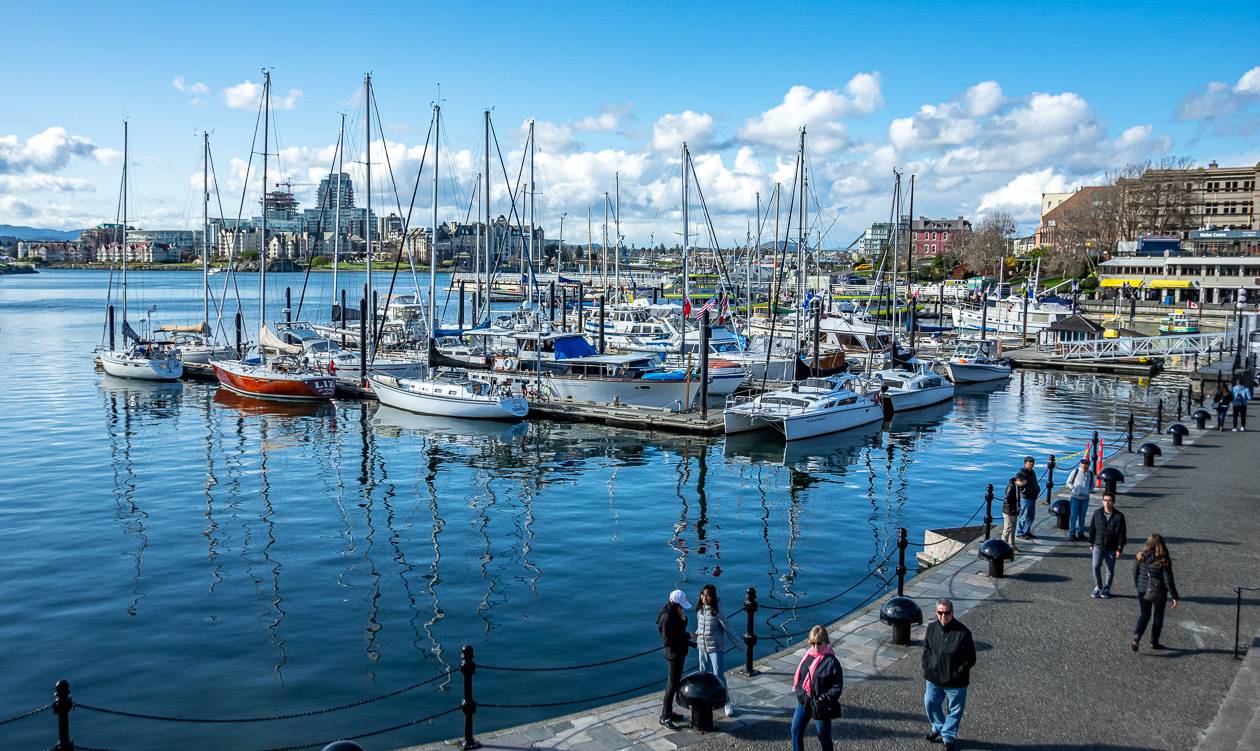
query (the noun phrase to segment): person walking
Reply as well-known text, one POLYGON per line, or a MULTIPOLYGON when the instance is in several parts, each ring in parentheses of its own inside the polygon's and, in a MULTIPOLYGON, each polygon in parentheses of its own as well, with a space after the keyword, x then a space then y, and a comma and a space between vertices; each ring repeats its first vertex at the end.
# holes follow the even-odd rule
POLYGON ((1018 551, 1015 542, 1017 522, 1019 518, 1022 494, 1023 489, 1026 483, 1026 478, 1021 475, 1016 475, 1009 480, 1004 494, 1002 511, 1003 517, 1002 539, 1008 543, 1014 551, 1018 551))
POLYGON ((1130 646, 1136 652, 1149 620, 1151 627, 1151 648, 1157 650, 1165 649, 1160 640, 1166 603, 1176 610, 1179 598, 1174 579, 1170 555, 1162 535, 1153 532, 1137 555, 1133 575, 1135 590, 1138 594, 1140 612, 1130 646))
POLYGON ((843 691, 843 670, 830 645, 829 634, 823 626, 815 625, 810 630, 808 639, 809 647, 798 666, 793 679, 793 688, 797 701, 791 725, 791 751, 804 751, 804 731, 811 718, 823 751, 833 751, 831 732, 832 720, 841 716, 840 697, 843 691))
POLYGON ((933 743, 942 742, 946 751, 955 751, 956 739, 966 703, 970 670, 976 663, 976 651, 970 630, 954 617, 952 601, 943 597, 936 602, 936 619, 928 625, 924 638, 924 650, 922 656, 922 667, 925 684, 924 704, 931 729, 925 739, 933 743))
POLYGON ((667 602, 658 613, 657 624, 664 647, 664 656, 667 663, 667 686, 662 702, 662 708, 659 724, 670 729, 677 729, 675 723, 682 720, 682 716, 673 712, 673 700, 680 683, 685 662, 690 646, 690 637, 687 631, 687 617, 686 612, 691 606, 682 590, 675 589, 670 594, 667 602))
POLYGON ((1104 492, 1102 499, 1102 508, 1096 510, 1091 519, 1088 531, 1091 552, 1093 576, 1095 585, 1090 597, 1106 599, 1110 598, 1115 562, 1121 556, 1127 537, 1127 529, 1124 514, 1115 508, 1115 497, 1113 492, 1104 492), (1106 567, 1105 581, 1101 572, 1106 567))
POLYGON ((1246 432, 1246 420, 1247 404, 1253 397, 1253 393, 1249 383, 1244 381, 1242 377, 1237 377, 1231 392, 1233 397, 1232 402, 1233 411, 1232 420, 1234 432, 1246 432))
POLYGON ((1228 414, 1233 402, 1233 396, 1229 387, 1222 383, 1218 383, 1217 389, 1213 397, 1213 403, 1217 416, 1217 427, 1219 432, 1224 432, 1225 419, 1228 414))
POLYGON ((732 645, 738 643, 738 636, 731 630, 719 608, 719 601, 715 585, 707 584, 702 587, 696 611, 696 623, 695 638, 699 659, 699 671, 715 674, 727 692, 725 711, 726 717, 735 717, 735 711, 724 674, 725 670, 724 653, 732 645))
POLYGON ((1069 474, 1066 483, 1070 496, 1069 533, 1068 538, 1072 540, 1086 540, 1086 516, 1093 484, 1093 474, 1090 468, 1090 458, 1086 455, 1069 474))
POLYGON ((1032 456, 1025 456, 1023 466, 1017 474, 1025 479, 1021 492, 1020 517, 1016 536, 1021 539, 1032 540, 1036 537, 1031 530, 1034 521, 1036 504, 1040 496, 1040 486, 1034 469, 1035 461, 1032 456))

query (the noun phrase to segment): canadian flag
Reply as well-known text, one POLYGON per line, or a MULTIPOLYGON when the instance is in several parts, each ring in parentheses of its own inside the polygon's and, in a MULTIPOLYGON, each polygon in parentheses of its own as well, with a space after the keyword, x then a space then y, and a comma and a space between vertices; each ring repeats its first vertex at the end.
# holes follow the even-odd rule
POLYGON ((683 314, 684 318, 689 318, 691 314, 692 307, 689 298, 685 297, 684 300, 683 310, 683 314))
POLYGON ((729 301, 729 296, 724 293, 717 321, 718 325, 720 325, 730 316, 729 301))
POLYGON ((1197 309, 1199 308, 1199 304, 1197 302, 1193 301, 1189 301, 1187 305, 1188 309, 1197 309))

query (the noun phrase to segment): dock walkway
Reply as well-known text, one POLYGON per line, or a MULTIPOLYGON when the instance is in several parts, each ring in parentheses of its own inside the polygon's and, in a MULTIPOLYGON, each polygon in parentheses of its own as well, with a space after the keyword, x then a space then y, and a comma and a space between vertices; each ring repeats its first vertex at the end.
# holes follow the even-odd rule
MULTIPOLYGON (((954 557, 910 580, 906 591, 930 618, 936 597, 951 597, 961 621, 971 628, 980 652, 959 740, 963 749, 1193 749, 1202 741, 1204 750, 1247 748, 1241 739, 1254 738, 1260 724, 1259 655, 1253 650, 1243 671, 1233 657, 1235 586, 1257 585, 1260 560, 1253 465, 1260 443, 1255 433, 1195 433, 1180 450, 1161 440, 1165 455, 1152 471, 1137 466, 1136 457, 1122 454, 1112 463, 1126 474, 1119 505, 1127 517, 1130 540, 1117 570, 1112 600, 1091 600, 1089 553, 1086 544, 1066 542, 1042 504, 1038 509, 1038 544, 1021 543, 1022 553, 999 581, 988 578, 972 544, 954 557), (1128 645, 1137 611, 1131 580, 1134 553, 1150 531, 1165 533, 1174 556, 1182 606, 1167 613, 1163 639, 1168 651, 1131 653, 1128 645)), ((755 751, 786 748, 793 700, 789 685, 802 645, 760 660, 757 675, 749 680, 733 666, 726 675, 740 711, 735 719, 717 719, 718 732, 705 735, 657 726, 658 693, 569 716, 483 734, 477 738, 489 749, 545 748, 584 751, 642 750, 755 751)), ((877 622, 881 599, 829 627, 846 674, 845 717, 835 723, 834 740, 843 749, 926 749, 919 656, 923 627, 915 628, 911 647, 892 646, 890 628, 877 622)), ((1260 624, 1260 599, 1252 593, 1243 597, 1242 628, 1244 649, 1260 624)))

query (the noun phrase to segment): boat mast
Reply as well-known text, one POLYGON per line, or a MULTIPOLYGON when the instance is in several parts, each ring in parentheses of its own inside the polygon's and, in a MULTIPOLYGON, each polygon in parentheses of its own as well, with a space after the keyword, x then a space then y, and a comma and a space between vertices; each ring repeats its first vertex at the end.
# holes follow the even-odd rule
POLYGON ((689 159, 688 146, 684 140, 681 147, 681 161, 680 168, 681 190, 682 238, 683 311, 682 324, 680 328, 680 354, 686 356, 687 310, 690 298, 689 259, 688 184, 687 170, 689 159))
POLYGON ((337 150, 338 159, 337 172, 335 179, 335 198, 334 221, 335 226, 334 237, 334 252, 332 276, 332 290, 334 305, 338 305, 338 297, 337 278, 339 262, 339 245, 341 233, 341 222, 340 211, 342 200, 342 192, 343 188, 341 179, 343 171, 344 157, 344 146, 345 112, 340 114, 340 123, 337 150))
POLYGON ((208 132, 203 131, 203 239, 202 246, 203 296, 203 324, 208 325, 209 293, 209 282, 208 278, 209 264, 209 232, 208 209, 209 202, 208 185, 208 132))
MULTIPOLYGON (((589 279, 593 274, 592 266, 593 262, 593 234, 591 213, 591 209, 588 203, 588 237, 587 260, 587 275, 589 279)), ((581 302, 579 299, 579 308, 581 302)))
POLYGON ((436 281, 439 181, 440 115, 440 102, 434 104, 434 156, 432 208, 432 242, 430 247, 429 262, 429 336, 432 341, 436 328, 436 281))
MULTIPOLYGON (((753 308, 753 295, 751 279, 751 274, 753 250, 754 249, 750 248, 746 260, 746 298, 747 302, 746 311, 746 322, 751 323, 753 308)), ((761 211, 760 192, 756 191, 756 229, 755 238, 756 242, 755 247, 757 253, 760 253, 761 239, 761 211)))
POLYGON ((796 262, 796 304, 799 308, 795 316, 795 333, 796 347, 800 349, 800 343, 803 332, 803 322, 806 310, 801 306, 804 301, 806 284, 804 263, 805 257, 804 245, 805 235, 806 196, 805 175, 805 144, 806 130, 802 126, 800 134, 800 141, 798 158, 799 164, 799 172, 800 208, 798 216, 798 228, 796 262))
MULTIPOLYGON (((372 246, 371 235, 372 213, 371 192, 372 188, 371 165, 371 74, 365 74, 365 136, 366 198, 365 233, 367 259, 366 260, 366 281, 364 297, 369 316, 367 330, 371 335, 365 346, 369 364, 374 360, 375 307, 372 296, 372 246)), ((430 262, 432 265, 432 247, 430 253, 430 262)))
POLYGON ((268 173, 269 125, 270 120, 269 107, 270 71, 264 70, 263 96, 264 118, 264 133, 262 179, 261 187, 262 197, 262 211, 259 261, 260 265, 259 284, 259 328, 258 335, 260 364, 265 365, 266 361, 263 333, 265 328, 266 306, 265 292, 266 288, 267 244, 267 209, 266 202, 268 173))
MULTIPOLYGON (((490 162, 490 113, 488 109, 483 112, 484 121, 485 203, 484 207, 485 229, 485 282, 483 293, 478 300, 485 305, 488 317, 490 301, 491 269, 491 254, 490 250, 492 242, 491 221, 491 194, 490 179, 491 175, 490 162)), ((477 323, 480 324, 480 313, 478 312, 477 323)))
POLYGON ((530 150, 529 159, 529 227, 528 250, 529 263, 527 280, 528 288, 528 297, 531 307, 534 301, 535 251, 534 243, 535 231, 535 181, 534 176, 535 136, 535 121, 530 120, 529 137, 530 150))
POLYGON ((609 241, 608 228, 609 230, 609 209, 610 201, 608 193, 604 192, 604 220, 602 228, 602 246, 601 250, 602 260, 602 287, 606 294, 608 287, 608 257, 607 253, 609 241))
POLYGON ((895 341, 899 324, 899 318, 897 304, 897 283, 899 267, 899 250, 901 230, 901 174, 894 169, 895 181, 893 223, 891 230, 893 243, 892 244, 893 255, 892 270, 892 291, 890 296, 892 307, 892 317, 891 338, 895 341))
POLYGON ((122 318, 123 324, 127 323, 128 302, 127 297, 127 258, 128 254, 127 233, 127 207, 129 143, 129 123, 124 120, 124 155, 122 201, 122 217, 121 240, 122 262, 122 318))
POLYGON ((621 280, 619 263, 622 250, 622 236, 620 228, 620 204, 619 171, 615 173, 615 205, 614 216, 616 239, 614 262, 614 275, 615 283, 618 289, 618 299, 620 296, 621 280))

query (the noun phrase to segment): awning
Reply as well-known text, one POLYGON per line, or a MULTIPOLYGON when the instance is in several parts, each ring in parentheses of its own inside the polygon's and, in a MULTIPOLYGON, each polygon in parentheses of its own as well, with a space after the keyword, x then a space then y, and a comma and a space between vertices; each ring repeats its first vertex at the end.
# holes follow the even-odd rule
POLYGON ((1121 287, 1126 286, 1133 288, 1139 287, 1143 283, 1143 279, 1123 278, 1105 278, 1100 280, 1100 287, 1121 287))
POLYGON ((1153 280, 1148 286, 1155 289, 1186 289, 1192 286, 1191 281, 1175 280, 1153 280))

